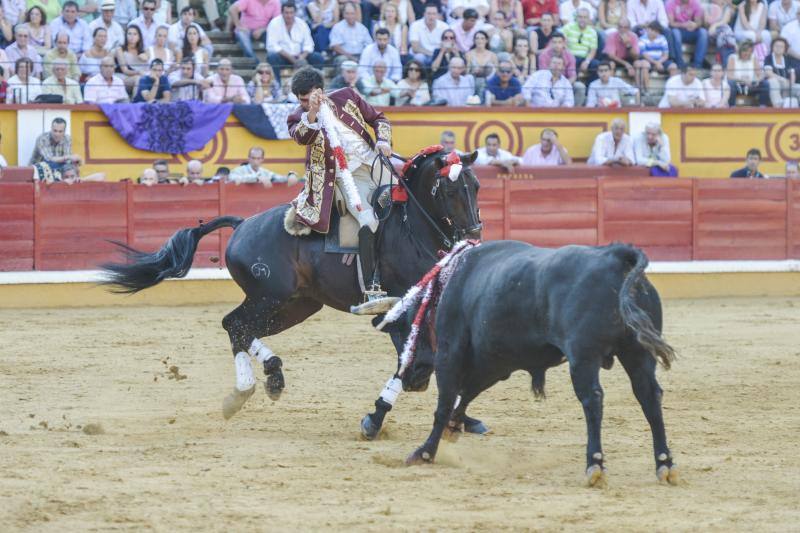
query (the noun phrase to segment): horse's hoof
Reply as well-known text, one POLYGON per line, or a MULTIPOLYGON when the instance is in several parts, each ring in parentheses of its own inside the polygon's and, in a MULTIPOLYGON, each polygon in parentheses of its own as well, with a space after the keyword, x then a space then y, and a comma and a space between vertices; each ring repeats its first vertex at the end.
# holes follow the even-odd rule
POLYGON ((608 484, 606 470, 599 465, 596 464, 589 467, 586 472, 587 483, 589 487, 598 488, 607 488, 608 484))
POLYGON ((282 392, 285 387, 285 380, 282 371, 282 362, 279 357, 275 356, 264 362, 264 372, 266 376, 265 386, 265 390, 268 396, 271 400, 276 401, 280 398, 282 392))
POLYGON ((429 464, 433 463, 434 457, 426 450, 420 448, 408 456, 405 462, 407 466, 429 464))
POLYGON ((657 469, 657 477, 659 482, 664 484, 668 484, 674 486, 679 485, 679 474, 677 468, 678 467, 674 465, 672 466, 663 465, 657 469))
POLYGON ((490 433, 490 430, 482 421, 468 417, 464 418, 464 430, 469 433, 477 434, 482 435, 486 435, 490 433))
POLYGON ((453 443, 457 442, 463 432, 461 426, 453 427, 447 426, 442 434, 442 438, 449 442, 453 443))
POLYGON ((381 427, 374 424, 370 415, 368 414, 361 420, 361 432, 363 437, 367 440, 374 440, 378 435, 381 429, 381 427))
POLYGON ((235 388, 233 392, 226 397, 223 402, 223 406, 222 410, 224 419, 227 420, 240 411, 243 406, 250 397, 251 397, 255 390, 255 385, 246 391, 241 391, 235 388))

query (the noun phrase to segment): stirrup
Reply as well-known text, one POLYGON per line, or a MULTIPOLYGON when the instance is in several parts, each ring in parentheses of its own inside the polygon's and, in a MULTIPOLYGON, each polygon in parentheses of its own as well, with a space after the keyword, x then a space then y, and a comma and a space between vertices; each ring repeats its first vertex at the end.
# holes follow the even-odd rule
POLYGON ((396 303, 400 301, 400 297, 389 297, 385 291, 378 284, 374 284, 364 291, 364 302, 356 306, 351 306, 350 312, 357 315, 376 315, 388 312, 396 303))

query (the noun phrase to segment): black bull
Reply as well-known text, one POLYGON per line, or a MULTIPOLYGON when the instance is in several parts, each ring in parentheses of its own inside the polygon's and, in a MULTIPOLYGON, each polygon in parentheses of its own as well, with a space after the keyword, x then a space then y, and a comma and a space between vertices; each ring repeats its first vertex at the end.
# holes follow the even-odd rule
POLYGON ((544 249, 513 241, 496 241, 482 245, 466 253, 443 292, 435 316, 436 351, 431 362, 430 350, 421 352, 409 370, 417 378, 434 364, 439 394, 433 429, 427 441, 407 459, 410 464, 433 461, 441 436, 456 437, 468 406, 480 393, 519 369, 530 372, 534 394, 544 395, 545 371, 567 361, 575 393, 583 406, 588 431, 587 474, 590 485, 605 484, 601 435, 603 392, 599 379, 599 368, 610 368, 615 355, 623 366, 652 431, 657 476, 661 481, 678 482, 667 444, 661 406, 662 391, 655 377, 656 362, 668 369, 676 354, 661 336, 662 312, 659 294, 643 274, 648 261, 640 250, 620 243, 602 247, 568 246, 558 249, 544 249))

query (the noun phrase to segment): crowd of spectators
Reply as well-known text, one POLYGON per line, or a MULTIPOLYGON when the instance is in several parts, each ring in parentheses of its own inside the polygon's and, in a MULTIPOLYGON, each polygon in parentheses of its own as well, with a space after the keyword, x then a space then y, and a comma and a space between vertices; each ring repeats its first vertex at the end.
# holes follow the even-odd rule
POLYGON ((609 107, 655 103, 662 107, 727 107, 743 102, 776 107, 797 107, 800 87, 796 80, 796 64, 800 57, 800 13, 797 0, 628 0, 432 0, 283 0, 237 0, 220 11, 215 0, 203 1, 206 19, 221 28, 227 26, 246 57, 257 58, 254 42, 264 42, 267 60, 256 67, 249 84, 224 60, 212 62, 214 47, 187 0, 122 0, 78 1, 2 0, 0 11, 0 61, 3 101, 14 103, 38 101, 74 103, 131 101, 164 102, 191 98, 211 102, 272 102, 292 99, 281 83, 282 71, 308 64, 328 69, 337 86, 352 86, 377 105, 500 105, 546 107, 609 107), (667 77, 664 94, 654 94, 654 77, 667 77), (173 7, 180 14, 172 21, 173 7))

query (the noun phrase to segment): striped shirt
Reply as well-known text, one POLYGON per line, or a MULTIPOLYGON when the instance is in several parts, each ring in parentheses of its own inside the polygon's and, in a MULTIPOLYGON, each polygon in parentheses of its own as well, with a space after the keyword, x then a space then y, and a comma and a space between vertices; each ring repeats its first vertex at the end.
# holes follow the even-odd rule
POLYGON ((45 161, 50 161, 54 159, 66 156, 72 154, 71 139, 69 135, 64 135, 62 142, 53 142, 50 131, 40 134, 36 141, 34 150, 30 160, 29 165, 33 165, 45 161))
POLYGON ((577 57, 585 57, 589 54, 590 50, 598 48, 598 38, 596 30, 587 25, 582 31, 577 22, 572 22, 562 27, 561 31, 565 36, 568 50, 577 57))
POLYGON ((650 40, 646 34, 639 38, 639 50, 641 55, 652 60, 657 61, 661 60, 663 54, 669 52, 667 39, 663 35, 659 34, 654 40, 650 40))

